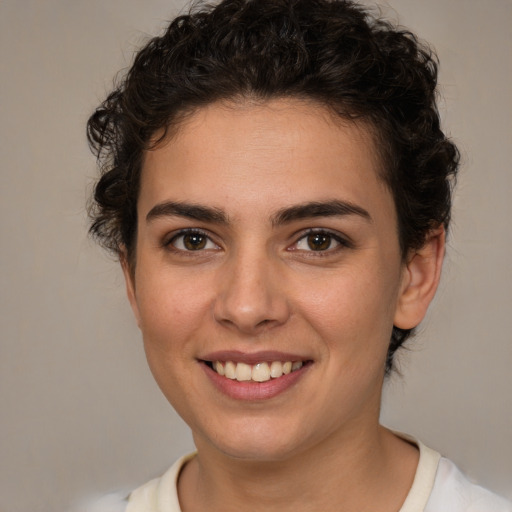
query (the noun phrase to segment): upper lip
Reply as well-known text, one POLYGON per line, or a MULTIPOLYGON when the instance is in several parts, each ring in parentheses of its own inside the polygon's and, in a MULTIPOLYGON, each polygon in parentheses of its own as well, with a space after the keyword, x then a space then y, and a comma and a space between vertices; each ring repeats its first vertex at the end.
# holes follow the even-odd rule
POLYGON ((290 361, 305 361, 310 360, 310 358, 295 354, 272 350, 250 353, 233 350, 223 350, 206 354, 198 359, 205 361, 225 361, 240 362, 252 365, 262 362, 266 362, 279 361, 283 362, 290 361))

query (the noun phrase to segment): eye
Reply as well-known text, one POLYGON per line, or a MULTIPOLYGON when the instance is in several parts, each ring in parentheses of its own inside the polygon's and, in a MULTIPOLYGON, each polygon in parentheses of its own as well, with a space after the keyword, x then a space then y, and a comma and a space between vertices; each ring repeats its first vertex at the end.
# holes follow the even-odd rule
POLYGON ((175 249, 182 251, 199 251, 213 249, 219 249, 219 247, 210 239, 208 235, 200 231, 194 230, 187 230, 179 233, 170 239, 170 241, 166 243, 167 246, 171 246, 175 249))
POLYGON ((343 246, 348 246, 348 243, 346 242, 340 237, 332 233, 324 231, 311 231, 300 238, 293 247, 294 250, 320 252, 333 251, 343 246))

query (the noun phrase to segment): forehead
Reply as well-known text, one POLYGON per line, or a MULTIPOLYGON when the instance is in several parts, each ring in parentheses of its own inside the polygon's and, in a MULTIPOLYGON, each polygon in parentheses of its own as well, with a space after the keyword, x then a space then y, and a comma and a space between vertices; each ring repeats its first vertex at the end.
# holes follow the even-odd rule
POLYGON ((358 141, 365 145, 365 153, 371 155, 377 168, 381 166, 379 154, 376 143, 375 128, 368 122, 362 119, 352 119, 339 114, 326 105, 312 99, 304 98, 284 97, 267 100, 249 99, 238 99, 219 101, 190 111, 179 117, 174 126, 169 129, 169 133, 157 147, 162 145, 188 143, 196 137, 201 137, 208 131, 208 139, 202 139, 202 143, 213 143, 220 147, 227 145, 231 146, 243 137, 250 137, 255 144, 275 141, 279 145, 286 139, 293 145, 293 137, 300 137, 304 140, 309 139, 313 142, 318 142, 319 137, 339 140, 340 130, 354 141, 358 141))
POLYGON ((247 209, 308 201, 332 199, 332 195, 355 202, 376 203, 389 201, 390 194, 381 177, 381 164, 370 129, 363 124, 338 118, 327 108, 315 102, 292 99, 280 99, 264 102, 215 103, 199 109, 187 117, 167 139, 145 154, 143 166, 139 204, 140 213, 147 212, 153 202, 168 200, 184 200, 200 202, 223 208, 236 205, 247 209))

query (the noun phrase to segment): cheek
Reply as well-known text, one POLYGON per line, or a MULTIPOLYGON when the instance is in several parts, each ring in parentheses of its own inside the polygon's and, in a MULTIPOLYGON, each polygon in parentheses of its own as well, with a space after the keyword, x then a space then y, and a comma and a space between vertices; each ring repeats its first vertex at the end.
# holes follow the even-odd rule
POLYGON ((161 351, 175 351, 178 347, 182 350, 187 341, 200 327, 208 311, 209 298, 204 288, 197 289, 197 281, 186 279, 179 279, 174 275, 166 275, 160 271, 151 278, 146 278, 141 284, 137 291, 137 297, 141 321, 141 328, 146 345, 150 346, 161 351))
POLYGON ((309 323, 334 350, 344 349, 347 358, 352 360, 357 353, 363 356, 366 352, 379 353, 385 357, 391 334, 398 289, 397 280, 389 278, 385 273, 367 271, 339 272, 329 277, 322 283, 317 281, 297 292, 302 298, 299 306, 309 323))
POLYGON ((137 295, 141 320, 141 327, 147 361, 156 382, 170 403, 183 417, 187 417, 187 395, 194 392, 195 382, 189 378, 191 364, 195 363, 194 351, 198 346, 192 342, 200 338, 205 317, 205 297, 192 288, 188 280, 181 282, 174 276, 170 277, 160 272, 152 278, 147 277, 137 290, 137 295))

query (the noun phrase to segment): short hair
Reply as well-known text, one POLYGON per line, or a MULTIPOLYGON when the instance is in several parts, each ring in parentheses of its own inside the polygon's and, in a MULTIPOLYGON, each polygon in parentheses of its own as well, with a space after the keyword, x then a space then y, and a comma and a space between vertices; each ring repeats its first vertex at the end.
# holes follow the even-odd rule
MULTIPOLYGON (((381 176, 392 192, 398 220, 398 237, 403 259, 410 250, 421 248, 432 228, 449 225, 452 189, 459 162, 458 149, 442 132, 436 102, 438 60, 433 50, 410 32, 372 14, 370 10, 350 0, 225 0, 214 6, 200 4, 173 20, 161 36, 152 38, 136 55, 132 66, 90 118, 87 126, 89 143, 99 162, 101 172, 89 210, 92 222, 90 232, 102 245, 119 256, 124 253, 133 266, 137 232, 137 206, 143 153, 179 126, 185 117, 200 108, 217 101, 250 99, 260 101, 286 97, 311 100, 326 107, 342 119, 360 121, 370 127, 382 165, 381 176)), ((413 332, 394 326, 386 363, 386 372, 392 369, 394 353, 413 332)))

